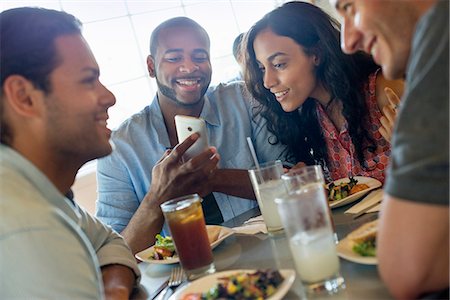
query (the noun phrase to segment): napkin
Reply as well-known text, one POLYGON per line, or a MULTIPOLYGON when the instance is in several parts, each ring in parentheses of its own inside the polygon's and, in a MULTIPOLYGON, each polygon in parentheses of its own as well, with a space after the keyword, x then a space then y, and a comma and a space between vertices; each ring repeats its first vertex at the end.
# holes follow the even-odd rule
POLYGON ((262 215, 255 217, 248 220, 244 222, 242 226, 235 227, 232 229, 236 232, 234 233, 242 234, 255 235, 253 234, 262 233, 267 234, 267 229, 263 219, 262 215))
MULTIPOLYGON (((382 189, 377 189, 368 194, 365 198, 355 205, 346 211, 344 212, 347 214, 356 214, 360 212, 370 206, 374 204, 379 203, 382 201, 383 197, 383 193, 382 189)), ((369 210, 368 213, 372 212, 376 212, 380 210, 380 205, 377 205, 369 210)))
POLYGON ((377 205, 371 209, 367 211, 367 213, 378 212, 380 211, 381 207, 381 203, 377 205))
POLYGON ((254 223, 264 223, 264 220, 262 215, 260 215, 255 217, 248 219, 250 220, 245 221, 244 224, 248 225, 254 223))

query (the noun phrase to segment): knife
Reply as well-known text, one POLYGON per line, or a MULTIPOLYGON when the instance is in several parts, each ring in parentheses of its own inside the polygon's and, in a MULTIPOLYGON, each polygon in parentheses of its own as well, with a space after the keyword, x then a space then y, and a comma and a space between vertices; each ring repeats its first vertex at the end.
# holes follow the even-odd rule
POLYGON ((378 201, 370 205, 359 212, 353 215, 352 220, 356 219, 364 214, 371 209, 375 207, 381 203, 381 198, 380 201, 378 201))
POLYGON ((161 292, 168 286, 168 283, 169 279, 168 279, 162 283, 160 287, 158 287, 158 289, 151 295, 150 295, 148 299, 152 300, 158 297, 161 292))

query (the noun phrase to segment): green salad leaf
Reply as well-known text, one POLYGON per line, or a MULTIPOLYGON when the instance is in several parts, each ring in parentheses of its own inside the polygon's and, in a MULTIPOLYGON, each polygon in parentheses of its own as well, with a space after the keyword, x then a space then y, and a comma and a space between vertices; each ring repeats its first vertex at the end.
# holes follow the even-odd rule
POLYGON ((175 251, 175 247, 171 236, 168 236, 164 237, 159 234, 155 235, 156 241, 155 245, 158 246, 163 247, 171 251, 175 251))
POLYGON ((369 256, 373 257, 376 256, 376 247, 373 242, 369 241, 368 242, 358 243, 353 246, 352 250, 362 256, 369 257, 369 256))

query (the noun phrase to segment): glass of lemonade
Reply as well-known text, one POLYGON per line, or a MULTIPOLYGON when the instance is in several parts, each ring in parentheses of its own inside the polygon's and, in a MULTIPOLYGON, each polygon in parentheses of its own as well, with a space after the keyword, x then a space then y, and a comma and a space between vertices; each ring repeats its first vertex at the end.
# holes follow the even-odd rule
POLYGON ((215 272, 215 267, 211 247, 209 242, 203 213, 200 200, 201 199, 196 193, 171 200, 162 204, 161 207, 175 245, 176 251, 178 255, 182 266, 189 280, 193 280, 202 276, 215 272))
POLYGON ((271 235, 275 235, 283 232, 283 226, 274 199, 286 195, 287 191, 281 177, 283 173, 283 167, 281 161, 273 161, 261 164, 259 168, 249 170, 249 174, 256 197, 269 234, 271 235))
MULTIPOLYGON (((300 179, 304 182, 295 187, 290 186, 288 194, 284 197, 278 197, 275 201, 285 229, 298 274, 299 274, 302 282, 309 293, 335 293, 345 288, 345 283, 339 271, 341 266, 338 259, 334 234, 329 214, 329 209, 323 183, 314 176, 309 174, 300 179)), ((322 172, 318 165, 316 172, 322 172)))

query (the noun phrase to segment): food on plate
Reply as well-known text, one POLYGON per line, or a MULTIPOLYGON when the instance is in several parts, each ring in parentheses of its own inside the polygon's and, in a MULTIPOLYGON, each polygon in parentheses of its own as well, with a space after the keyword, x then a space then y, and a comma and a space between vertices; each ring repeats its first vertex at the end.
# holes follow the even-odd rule
POLYGON ((336 184, 333 182, 326 186, 326 190, 328 191, 328 200, 331 201, 341 200, 349 196, 361 191, 369 188, 370 187, 366 184, 358 184, 358 179, 357 181, 354 177, 350 177, 350 181, 348 182, 343 182, 339 184, 336 184))
POLYGON ((362 256, 376 256, 376 239, 378 224, 378 220, 366 223, 351 233, 346 237, 351 241, 352 245, 352 250, 356 253, 362 256))
POLYGON ((370 187, 366 184, 356 184, 350 191, 350 195, 352 195, 356 193, 369 188, 370 187))
POLYGON ((266 299, 275 293, 283 281, 284 279, 278 270, 258 270, 257 272, 251 273, 240 272, 229 276, 219 278, 219 282, 206 293, 190 293, 181 298, 184 300, 201 300, 224 299, 266 299))
POLYGON ((154 250, 152 256, 153 259, 158 260, 163 260, 172 258, 175 254, 175 247, 171 236, 168 236, 164 237, 157 233, 156 238, 156 242, 153 248, 154 250))
MULTIPOLYGON (((164 237, 159 234, 155 235, 156 241, 153 247, 153 252, 150 258, 156 260, 164 260, 173 258, 176 254, 176 250, 171 236, 164 237)), ((211 225, 206 226, 208 237, 209 243, 211 244, 215 242, 219 237, 221 230, 221 226, 211 225)))
POLYGON ((211 244, 216 241, 219 237, 221 231, 221 227, 219 226, 213 225, 209 225, 207 226, 206 226, 208 237, 210 244, 211 244))

